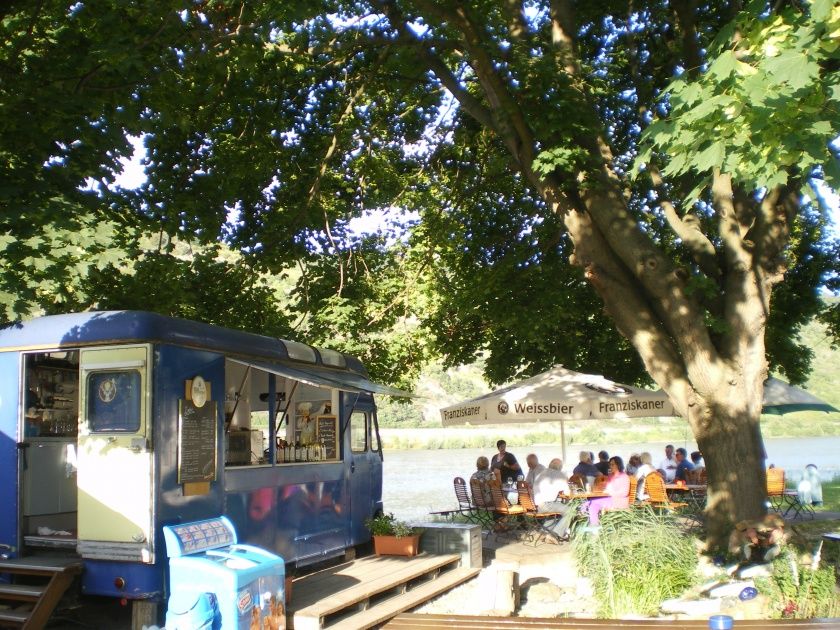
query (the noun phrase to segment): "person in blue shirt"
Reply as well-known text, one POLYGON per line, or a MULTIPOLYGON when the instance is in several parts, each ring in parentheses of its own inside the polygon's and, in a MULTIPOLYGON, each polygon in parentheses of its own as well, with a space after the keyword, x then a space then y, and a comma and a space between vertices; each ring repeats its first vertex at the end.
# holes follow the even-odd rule
POLYGON ((687 482, 688 481, 686 473, 694 469, 694 465, 688 460, 686 448, 678 448, 676 450, 675 457, 677 462, 677 466, 675 474, 675 480, 687 482))

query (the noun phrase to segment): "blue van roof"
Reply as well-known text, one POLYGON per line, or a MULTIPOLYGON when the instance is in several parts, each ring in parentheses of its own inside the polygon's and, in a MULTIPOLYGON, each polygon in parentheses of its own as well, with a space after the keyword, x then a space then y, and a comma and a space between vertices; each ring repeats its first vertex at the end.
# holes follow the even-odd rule
MULTIPOLYGON (((119 343, 156 342, 210 349, 234 355, 257 357, 272 360, 301 361, 298 350, 303 344, 246 332, 234 330, 214 325, 142 311, 91 311, 85 312, 39 317, 0 329, 0 351, 73 347, 119 343)), ((362 363, 355 357, 343 355, 345 366, 325 363, 317 348, 306 346, 313 350, 313 361, 304 361, 333 368, 344 368, 366 376, 367 372, 362 363)))

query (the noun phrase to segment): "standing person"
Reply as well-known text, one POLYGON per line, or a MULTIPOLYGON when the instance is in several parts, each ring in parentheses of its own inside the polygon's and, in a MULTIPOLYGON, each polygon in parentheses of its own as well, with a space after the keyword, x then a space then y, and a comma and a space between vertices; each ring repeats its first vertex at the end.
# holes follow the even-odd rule
POLYGON ((658 469, 663 476, 666 482, 673 482, 676 473, 677 463, 674 454, 674 445, 668 444, 665 448, 665 453, 666 457, 662 460, 658 466, 658 469))
POLYGON ((675 480, 686 482, 688 481, 688 477, 687 473, 694 470, 694 466, 688 459, 687 453, 685 448, 678 448, 676 451, 675 458, 677 462, 677 466, 674 477, 675 480))
POLYGON ((589 524, 595 526, 599 525, 600 513, 605 509, 621 509, 629 507, 629 498, 630 482, 629 477, 624 471, 624 465, 621 457, 615 456, 608 460, 610 474, 604 491, 610 496, 594 499, 589 502, 589 524))
POLYGON ((521 472, 521 467, 518 463, 516 458, 513 454, 506 451, 506 440, 498 440, 496 445, 498 450, 498 454, 494 455, 491 461, 491 467, 494 471, 498 470, 500 475, 500 482, 505 483, 508 479, 515 480, 521 472))
POLYGON ((607 476, 609 473, 609 456, 607 451, 603 450, 598 453, 599 462, 595 465, 601 474, 607 476))
POLYGON ((536 454, 532 453, 526 456, 526 462, 528 467, 528 471, 525 477, 525 481, 533 488, 537 477, 544 471, 546 470, 546 467, 538 461, 536 454))

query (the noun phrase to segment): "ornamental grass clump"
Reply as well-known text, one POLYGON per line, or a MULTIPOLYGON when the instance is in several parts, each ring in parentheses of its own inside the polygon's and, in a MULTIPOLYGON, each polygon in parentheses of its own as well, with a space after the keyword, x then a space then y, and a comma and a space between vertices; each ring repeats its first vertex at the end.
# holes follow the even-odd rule
POLYGON ((815 556, 811 567, 800 566, 795 555, 788 547, 772 562, 772 573, 770 577, 756 580, 756 584, 760 591, 767 595, 772 607, 773 617, 803 619, 816 618, 833 618, 840 615, 840 598, 836 592, 834 567, 829 564, 821 565, 819 553, 815 556))
POLYGON ((656 616, 663 600, 679 596, 695 583, 697 573, 698 553, 694 537, 686 535, 672 515, 656 513, 649 507, 603 512, 600 521, 601 526, 597 535, 579 534, 574 540, 573 549, 580 574, 591 579, 598 604, 598 616, 604 618, 620 618, 627 615, 656 616))

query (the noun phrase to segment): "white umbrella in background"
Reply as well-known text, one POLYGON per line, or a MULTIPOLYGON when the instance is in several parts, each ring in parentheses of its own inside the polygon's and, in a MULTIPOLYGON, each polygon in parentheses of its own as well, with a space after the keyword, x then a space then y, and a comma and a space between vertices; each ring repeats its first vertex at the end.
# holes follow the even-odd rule
POLYGON ((464 424, 477 425, 559 421, 561 425, 562 458, 566 462, 565 420, 672 416, 676 415, 669 398, 664 392, 633 387, 611 381, 602 376, 580 373, 557 366, 549 371, 470 400, 446 407, 440 411, 444 427, 464 424))
MULTIPOLYGON (((677 415, 669 398, 662 390, 654 391, 613 382, 603 376, 581 373, 556 366, 546 372, 481 396, 440 409, 443 426, 470 425, 489 425, 540 422, 561 422, 562 459, 566 462, 565 420, 648 417, 672 417, 677 415)), ((778 414, 806 410, 839 411, 834 407, 801 389, 775 378, 769 378, 765 383, 763 413, 778 414)))

